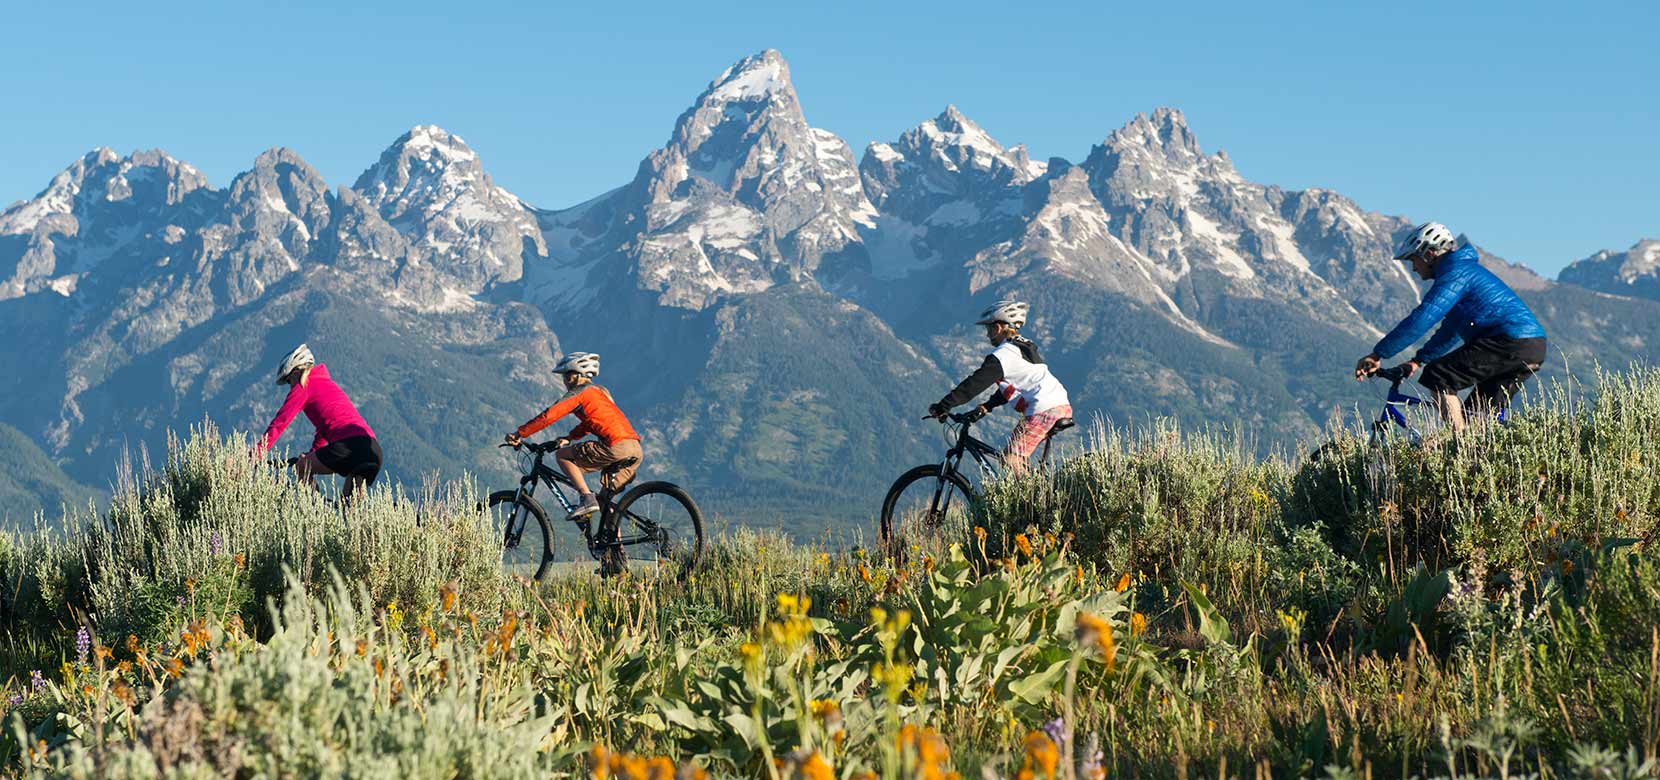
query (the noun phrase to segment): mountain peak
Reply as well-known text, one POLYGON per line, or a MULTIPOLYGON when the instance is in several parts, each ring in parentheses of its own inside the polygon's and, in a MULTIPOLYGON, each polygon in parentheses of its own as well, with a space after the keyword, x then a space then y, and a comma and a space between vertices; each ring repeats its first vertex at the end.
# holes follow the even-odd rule
POLYGON ((793 92, 788 65, 780 52, 774 49, 767 49, 757 54, 744 58, 730 67, 711 83, 704 97, 704 102, 715 101, 722 102, 769 99, 775 94, 793 92))
POLYGON ((269 148, 255 158, 255 168, 269 168, 281 164, 290 164, 304 166, 309 169, 309 164, 295 151, 286 147, 277 146, 269 148))
POLYGON ((1137 147, 1160 153, 1168 157, 1202 157, 1202 151, 1196 137, 1190 129, 1182 112, 1171 107, 1159 107, 1149 116, 1138 113, 1130 122, 1110 135, 1104 145, 1119 151, 1129 147, 1137 147))
POLYGON ((1660 239, 1642 239, 1623 252, 1604 250, 1574 262, 1562 270, 1558 277, 1561 281, 1612 294, 1649 298, 1660 300, 1660 239))
POLYGON ((46 187, 32 199, 16 203, 0 212, 0 235, 30 233, 44 220, 55 215, 70 215, 88 201, 118 202, 133 199, 135 187, 145 197, 152 197, 167 204, 179 203, 189 192, 208 187, 207 179, 193 167, 176 159, 159 149, 139 151, 124 157, 110 147, 102 146, 90 150, 57 174, 46 187))
POLYGON ((438 126, 429 124, 415 126, 395 141, 391 148, 424 159, 428 159, 435 156, 451 161, 471 161, 476 159, 476 155, 460 136, 452 134, 438 126))

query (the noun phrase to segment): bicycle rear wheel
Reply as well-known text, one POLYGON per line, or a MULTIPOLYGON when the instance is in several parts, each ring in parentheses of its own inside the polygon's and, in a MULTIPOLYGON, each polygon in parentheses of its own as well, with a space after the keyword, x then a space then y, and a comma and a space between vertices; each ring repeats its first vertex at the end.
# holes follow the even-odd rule
POLYGON ((617 518, 618 538, 627 560, 674 568, 677 576, 683 578, 696 566, 701 557, 705 541, 702 515, 696 504, 682 488, 668 482, 646 482, 631 489, 616 503, 612 511, 617 518))
POLYGON ((953 470, 942 477, 939 464, 930 464, 911 469, 899 477, 889 490, 883 502, 879 530, 884 549, 889 556, 901 557, 909 545, 947 529, 960 530, 965 525, 973 490, 966 478, 953 470))

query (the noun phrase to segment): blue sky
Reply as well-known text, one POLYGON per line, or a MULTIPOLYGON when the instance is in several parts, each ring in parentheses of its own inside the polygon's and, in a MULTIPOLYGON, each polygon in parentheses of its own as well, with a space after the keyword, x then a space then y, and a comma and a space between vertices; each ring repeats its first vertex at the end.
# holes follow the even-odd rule
POLYGON ((1133 115, 1164 104, 1182 109, 1206 150, 1226 149, 1244 175, 1263 183, 1337 189, 1369 209, 1444 221, 1500 254, 1551 274, 1573 258, 1660 235, 1660 60, 1655 54, 1660 3, 1424 3, 1071 3, 753 3, 442 3, 222 2, 27 3, 6 10, 0 45, 0 204, 32 196, 74 158, 96 146, 167 149, 223 186, 267 146, 293 147, 335 184, 349 184, 391 141, 414 124, 436 123, 467 138, 498 182, 542 208, 568 206, 629 180, 644 155, 665 141, 679 112, 730 62, 764 48, 779 48, 789 61, 809 122, 840 134, 855 147, 892 138, 953 102, 1001 141, 1076 161, 1133 115))

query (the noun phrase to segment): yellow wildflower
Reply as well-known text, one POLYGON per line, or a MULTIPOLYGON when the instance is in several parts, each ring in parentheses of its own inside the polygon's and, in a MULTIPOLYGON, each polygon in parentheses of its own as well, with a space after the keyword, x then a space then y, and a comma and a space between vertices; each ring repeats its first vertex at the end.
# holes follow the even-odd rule
POLYGON ((1024 534, 1017 534, 1014 538, 1015 545, 1021 553, 1029 557, 1033 554, 1033 549, 1029 538, 1024 534))
POLYGON ((1060 756, 1058 748, 1048 735, 1041 731, 1034 730, 1028 733, 1024 741, 1025 754, 1020 777, 1040 777, 1050 780, 1055 778, 1060 756))
POLYGON ((1082 645, 1098 649, 1110 672, 1115 664, 1115 642, 1110 624, 1105 620, 1091 613, 1083 612, 1078 615, 1075 633, 1077 641, 1082 645))
POLYGON ((1147 620, 1145 615, 1139 612, 1133 612, 1130 621, 1130 632, 1133 637, 1139 637, 1145 633, 1147 625, 1147 620))
POLYGON ((1115 585, 1115 591, 1121 593, 1126 591, 1132 585, 1132 576, 1128 573, 1123 573, 1115 585))
POLYGON ((805 757, 801 762, 796 771, 795 777, 801 780, 835 780, 835 774, 832 765, 816 750, 805 757))
POLYGON ((442 609, 448 612, 454 611, 458 598, 457 587, 456 582, 452 581, 443 586, 440 591, 440 596, 442 609))

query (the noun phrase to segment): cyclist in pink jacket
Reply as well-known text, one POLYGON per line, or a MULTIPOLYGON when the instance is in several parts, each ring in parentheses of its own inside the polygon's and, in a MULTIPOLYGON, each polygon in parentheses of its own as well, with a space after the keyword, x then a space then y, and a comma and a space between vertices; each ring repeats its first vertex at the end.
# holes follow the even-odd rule
POLYGON ((372 485, 381 470, 383 455, 374 434, 351 401, 330 376, 325 365, 317 364, 307 345, 302 344, 280 363, 277 383, 290 385, 287 397, 259 442, 257 452, 263 454, 273 446, 296 416, 303 412, 313 425, 316 433, 310 450, 296 460, 295 468, 301 478, 314 485, 314 475, 340 474, 346 479, 342 499, 350 499, 359 487, 372 485))

